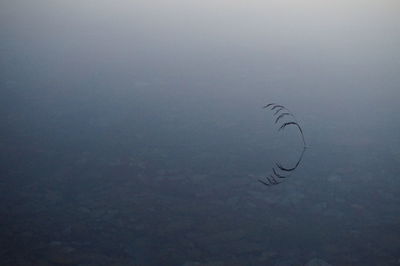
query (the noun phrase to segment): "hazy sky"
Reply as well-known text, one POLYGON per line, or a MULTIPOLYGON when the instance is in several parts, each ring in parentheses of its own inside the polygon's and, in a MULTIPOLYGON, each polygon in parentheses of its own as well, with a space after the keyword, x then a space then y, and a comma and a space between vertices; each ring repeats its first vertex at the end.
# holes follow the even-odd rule
POLYGON ((398 92, 400 61, 400 4, 397 0, 363 1, 294 0, 264 1, 136 1, 105 1, 101 0, 63 1, 43 1, 3 0, 0 5, 1 54, 3 75, 15 81, 17 72, 20 81, 31 76, 39 84, 64 84, 66 80, 85 81, 87 85, 80 88, 94 87, 99 79, 112 83, 116 80, 142 84, 169 82, 188 90, 201 87, 219 95, 232 93, 238 96, 284 98, 296 92, 299 101, 306 103, 327 102, 348 98, 354 103, 361 100, 366 102, 387 101, 399 96, 398 92))

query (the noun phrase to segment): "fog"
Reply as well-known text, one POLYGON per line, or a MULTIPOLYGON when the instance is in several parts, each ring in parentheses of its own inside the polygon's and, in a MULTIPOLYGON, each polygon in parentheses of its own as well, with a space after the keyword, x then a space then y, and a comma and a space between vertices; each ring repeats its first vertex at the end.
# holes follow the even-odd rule
POLYGON ((366 1, 287 0, 279 1, 181 1, 102 1, 3 0, 0 4, 0 154, 1 240, 0 260, 2 265, 376 265, 398 265, 400 258, 400 137, 400 72, 400 4, 396 0, 366 1), (265 186, 257 181, 269 174, 277 161, 290 164, 298 159, 302 146, 300 133, 291 127, 279 132, 273 111, 261 108, 270 102, 285 105, 296 117, 303 130, 308 147, 298 168, 279 185, 265 186))

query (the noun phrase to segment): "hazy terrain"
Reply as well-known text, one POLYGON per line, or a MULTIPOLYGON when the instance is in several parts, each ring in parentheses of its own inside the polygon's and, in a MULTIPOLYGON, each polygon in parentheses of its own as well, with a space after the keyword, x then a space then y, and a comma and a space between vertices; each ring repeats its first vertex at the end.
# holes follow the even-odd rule
POLYGON ((9 265, 307 265, 399 265, 400 261, 400 44, 400 4, 396 1, 341 1, 294 0, 272 1, 184 1, 180 0, 164 1, 98 1, 3 0, 0 5, 0 265, 9 265), (268 102, 282 103, 295 113, 303 129, 309 147, 300 166, 284 183, 269 188, 256 181, 269 173, 277 160, 289 163, 295 161, 302 147, 300 137, 295 130, 277 131, 272 112, 261 108, 268 102))

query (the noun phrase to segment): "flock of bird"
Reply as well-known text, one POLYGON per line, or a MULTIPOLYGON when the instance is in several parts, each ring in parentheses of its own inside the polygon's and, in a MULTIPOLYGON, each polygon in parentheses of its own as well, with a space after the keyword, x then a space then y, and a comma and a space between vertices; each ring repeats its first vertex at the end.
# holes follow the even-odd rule
POLYGON ((296 163, 291 167, 286 167, 281 164, 282 163, 276 162, 274 167, 272 169, 272 173, 266 176, 262 179, 258 179, 259 182, 267 186, 276 185, 282 183, 284 179, 290 176, 296 169, 299 166, 304 154, 307 147, 306 144, 303 131, 296 118, 287 108, 282 105, 277 104, 273 103, 270 103, 262 107, 263 109, 267 109, 271 111, 275 111, 273 116, 277 116, 275 120, 275 124, 277 124, 285 118, 290 118, 287 121, 282 123, 278 130, 278 131, 282 131, 288 126, 295 126, 299 131, 301 135, 303 143, 303 149, 296 163))

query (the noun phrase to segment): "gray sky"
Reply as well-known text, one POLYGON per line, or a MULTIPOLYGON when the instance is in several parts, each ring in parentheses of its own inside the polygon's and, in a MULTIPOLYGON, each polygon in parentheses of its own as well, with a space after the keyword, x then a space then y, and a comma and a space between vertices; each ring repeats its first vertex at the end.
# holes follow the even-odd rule
POLYGON ((139 82, 149 82, 149 76, 162 81, 169 80, 180 81, 187 91, 191 89, 187 84, 200 84, 212 93, 221 95, 232 94, 238 97, 261 97, 286 98, 290 95, 297 94, 295 101, 311 103, 321 102, 325 104, 346 98, 353 104, 358 101, 365 102, 385 102, 399 96, 399 85, 398 70, 400 66, 400 5, 398 1, 319 1, 315 0, 257 1, 97 1, 38 1, 4 0, 0 5, 0 30, 2 37, 2 59, 4 72, 9 73, 12 65, 23 73, 36 76, 43 80, 75 78, 81 74, 83 79, 90 80, 101 74, 105 80, 110 73, 118 73, 119 78, 139 82))

